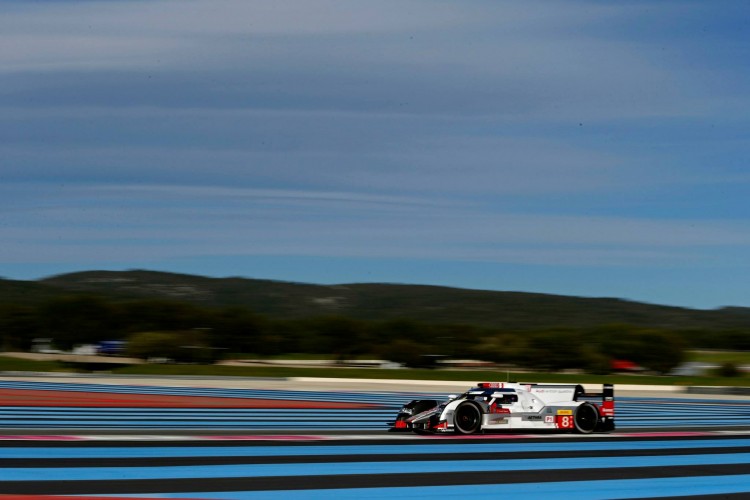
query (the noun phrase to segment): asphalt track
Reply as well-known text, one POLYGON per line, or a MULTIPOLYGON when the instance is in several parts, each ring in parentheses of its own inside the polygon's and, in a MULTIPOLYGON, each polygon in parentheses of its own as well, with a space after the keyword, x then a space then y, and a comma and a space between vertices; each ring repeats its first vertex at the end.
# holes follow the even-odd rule
MULTIPOLYGON (((249 388, 190 387, 80 383, 45 381, 0 380, 0 429, 41 431, 63 429, 138 431, 150 430, 232 432, 369 431, 380 433, 405 401, 421 398, 445 398, 447 393, 421 392, 276 390, 249 388)), ((649 429, 685 429, 750 428, 750 400, 650 397, 623 397, 617 396, 617 427, 622 430, 649 429)))
POLYGON ((384 423, 404 401, 420 393, 328 391, 265 391, 261 389, 233 389, 0 381, 0 500, 64 495, 111 498, 157 498, 266 499, 431 498, 448 495, 460 498, 493 498, 517 495, 527 498, 582 498, 589 499, 690 497, 695 498, 750 498, 750 400, 643 398, 617 398, 617 432, 592 436, 516 433, 464 437, 387 434, 384 423), (296 402, 280 410, 278 401, 296 402))

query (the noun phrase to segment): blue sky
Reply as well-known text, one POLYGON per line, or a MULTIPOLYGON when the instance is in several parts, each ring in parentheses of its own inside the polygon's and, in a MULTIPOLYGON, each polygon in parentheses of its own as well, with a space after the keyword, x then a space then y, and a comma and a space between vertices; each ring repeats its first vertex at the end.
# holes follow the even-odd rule
POLYGON ((750 64, 750 3, 743 1, 389 1, 117 0, 113 1, 0 1, 0 277, 28 280, 75 270, 144 268, 216 276, 240 276, 321 283, 394 282, 619 298, 689 307, 750 306, 750 64))

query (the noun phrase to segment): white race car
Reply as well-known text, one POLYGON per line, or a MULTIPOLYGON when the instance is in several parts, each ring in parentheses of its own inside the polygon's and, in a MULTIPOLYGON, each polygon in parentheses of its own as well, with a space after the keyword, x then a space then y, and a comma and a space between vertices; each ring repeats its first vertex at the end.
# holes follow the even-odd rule
POLYGON ((427 400, 414 400, 404 406, 400 411, 395 421, 390 423, 391 431, 411 431, 427 433, 444 433, 473 434, 478 432, 500 430, 547 430, 570 431, 587 434, 597 431, 614 431, 614 386, 605 383, 600 393, 586 393, 582 385, 502 382, 485 382, 459 396, 450 396, 447 401, 427 400))

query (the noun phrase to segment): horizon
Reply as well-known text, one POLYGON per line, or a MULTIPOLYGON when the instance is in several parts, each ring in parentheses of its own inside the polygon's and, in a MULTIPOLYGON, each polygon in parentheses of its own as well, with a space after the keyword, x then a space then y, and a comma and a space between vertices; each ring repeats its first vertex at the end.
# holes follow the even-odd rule
POLYGON ((223 279, 236 279, 256 281, 267 281, 279 283, 298 285, 329 286, 368 285, 383 285, 445 288, 476 291, 536 295, 543 295, 560 296, 570 298, 612 300, 637 303, 647 305, 679 308, 704 311, 714 311, 723 309, 740 308, 745 306, 727 305, 710 308, 702 308, 635 300, 612 296, 593 296, 550 293, 520 290, 480 288, 437 284, 390 281, 362 281, 340 282, 316 282, 287 279, 278 279, 255 276, 231 275, 207 275, 183 272, 167 271, 155 269, 147 269, 133 268, 131 269, 90 269, 74 271, 35 278, 23 279, 16 279, 0 276, 0 279, 25 282, 40 282, 70 275, 92 273, 142 273, 169 274, 180 276, 222 280, 223 279))

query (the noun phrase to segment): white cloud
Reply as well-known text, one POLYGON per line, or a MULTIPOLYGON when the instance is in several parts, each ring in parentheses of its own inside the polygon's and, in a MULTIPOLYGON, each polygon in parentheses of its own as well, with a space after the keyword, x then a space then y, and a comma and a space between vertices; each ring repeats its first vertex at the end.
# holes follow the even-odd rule
MULTIPOLYGON (((12 198, 4 197, 13 210, 2 209, 6 245, 0 251, 0 262, 65 261, 78 253, 78 258, 109 261, 142 255, 158 258, 210 255, 314 255, 332 257, 417 258, 472 260, 546 265, 609 266, 643 266, 670 265, 676 261, 711 262, 713 249, 750 247, 750 229, 745 221, 639 219, 624 217, 578 217, 487 212, 484 206, 441 204, 426 200, 389 196, 364 196, 359 193, 174 186, 91 186, 86 187, 34 189, 45 204, 17 205, 12 198)), ((16 195, 24 199, 27 191, 16 195)))
MULTIPOLYGON (((105 66, 118 69, 125 61, 135 61, 152 68, 159 57, 163 65, 188 65, 187 55, 194 64, 196 55, 201 58, 201 64, 210 65, 225 48, 251 37, 290 36, 295 38, 328 35, 397 32, 414 28, 436 28, 454 23, 463 16, 460 9, 435 4, 426 9, 410 9, 399 2, 339 2, 331 0, 274 2, 269 1, 223 0, 91 2, 54 2, 11 6, 0 20, 0 61, 5 70, 65 68, 78 66, 83 69, 105 66)), ((243 45, 253 50, 258 41, 243 45)), ((265 52, 271 47, 265 46, 261 50, 265 52)))
MULTIPOLYGON (((508 116, 514 119, 578 120, 675 115, 686 113, 680 98, 693 84, 671 69, 650 60, 651 47, 583 34, 584 28, 598 23, 621 22, 640 12, 637 7, 599 6, 586 2, 544 2, 534 6, 503 3, 462 4, 446 2, 341 2, 330 0, 282 2, 262 1, 61 2, 41 3, 10 10, 0 21, 0 72, 76 70, 149 71, 164 75, 179 72, 204 72, 200 80, 180 79, 168 85, 168 92, 185 95, 184 107, 195 92, 213 97, 218 91, 236 96, 239 104, 253 95, 274 96, 265 100, 271 107, 337 109, 371 112, 388 108, 431 114, 508 116)), ((110 84, 116 93, 117 73, 110 84)))

